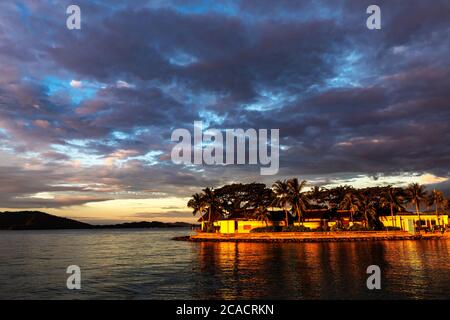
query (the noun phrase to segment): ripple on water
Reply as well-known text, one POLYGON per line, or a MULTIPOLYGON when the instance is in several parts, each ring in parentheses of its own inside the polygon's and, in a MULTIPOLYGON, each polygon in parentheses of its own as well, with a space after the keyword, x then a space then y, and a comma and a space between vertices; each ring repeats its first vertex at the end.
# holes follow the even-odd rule
POLYGON ((449 254, 450 240, 337 243, 286 243, 282 244, 258 243, 193 243, 169 240, 173 237, 188 234, 186 229, 152 230, 85 230, 63 231, 0 231, 0 293, 0 299, 297 299, 407 299, 450 298, 450 269, 449 254), (366 287, 366 267, 372 264, 378 264, 382 271, 382 290, 378 292, 369 291, 366 287), (71 291, 66 289, 66 267, 74 263, 82 268, 82 291, 71 291))

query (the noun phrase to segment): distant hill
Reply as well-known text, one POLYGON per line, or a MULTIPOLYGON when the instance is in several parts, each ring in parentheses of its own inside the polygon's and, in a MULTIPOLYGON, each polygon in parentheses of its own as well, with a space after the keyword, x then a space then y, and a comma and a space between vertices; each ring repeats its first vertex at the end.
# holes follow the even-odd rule
POLYGON ((28 230, 51 229, 86 229, 94 227, 89 224, 70 219, 60 217, 37 211, 23 211, 21 212, 6 212, 0 213, 0 229, 5 230, 28 230))
POLYGON ((0 212, 0 230, 34 230, 57 229, 120 229, 143 228, 181 228, 192 227, 192 224, 180 222, 168 223, 154 221, 150 222, 143 221, 111 225, 93 225, 77 221, 72 219, 64 218, 37 211, 22 211, 20 212, 0 212))

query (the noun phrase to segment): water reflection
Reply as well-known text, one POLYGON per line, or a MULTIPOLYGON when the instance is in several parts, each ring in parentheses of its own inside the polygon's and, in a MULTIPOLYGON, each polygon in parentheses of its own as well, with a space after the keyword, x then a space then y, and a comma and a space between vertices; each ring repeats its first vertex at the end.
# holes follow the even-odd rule
POLYGON ((450 272, 449 249, 450 241, 395 241, 389 242, 277 244, 225 243, 196 243, 172 241, 171 237, 185 235, 188 230, 73 230, 69 231, 34 231, 0 232, 0 299, 264 299, 401 299, 450 298, 450 272), (82 291, 66 290, 66 267, 73 264, 79 265, 82 269, 82 291), (366 268, 372 264, 380 266, 382 273, 382 291, 369 291, 366 286, 366 268))
POLYGON ((198 243, 198 253, 196 257, 200 272, 204 275, 195 283, 193 292, 194 298, 208 299, 346 299, 415 298, 450 298, 449 282, 448 241, 401 241, 395 242, 331 243, 279 244, 245 243, 198 243), (367 275, 366 268, 372 264, 380 266, 382 273, 382 291, 369 291, 366 286, 367 275))

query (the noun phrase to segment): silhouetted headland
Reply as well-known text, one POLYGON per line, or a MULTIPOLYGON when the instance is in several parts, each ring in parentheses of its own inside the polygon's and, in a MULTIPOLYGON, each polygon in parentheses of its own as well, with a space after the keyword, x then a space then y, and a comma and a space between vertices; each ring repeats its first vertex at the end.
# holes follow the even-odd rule
POLYGON ((37 211, 23 211, 19 212, 0 212, 0 230, 29 230, 74 229, 120 229, 143 228, 181 228, 192 227, 192 224, 181 222, 167 223, 155 221, 149 222, 146 221, 126 223, 110 225, 94 225, 67 218, 60 217, 37 211))

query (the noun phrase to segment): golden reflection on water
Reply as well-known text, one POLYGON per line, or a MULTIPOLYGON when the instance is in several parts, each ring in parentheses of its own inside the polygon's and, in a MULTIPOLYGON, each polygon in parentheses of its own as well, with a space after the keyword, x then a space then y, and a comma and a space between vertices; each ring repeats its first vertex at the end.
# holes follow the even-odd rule
POLYGON ((236 299, 266 299, 270 298, 291 299, 342 299, 353 298, 374 299, 386 297, 409 298, 425 298, 432 292, 440 292, 443 298, 449 298, 449 282, 448 241, 385 241, 387 242, 307 243, 283 243, 279 244, 259 243, 198 243, 198 262, 200 271, 211 283, 198 282, 194 286, 197 298, 236 299), (382 291, 371 291, 366 288, 367 267, 372 264, 380 266, 382 273, 382 291))
POLYGON ((169 240, 175 236, 185 235, 186 230, 94 230, 64 230, 60 231, 35 231, 0 232, 0 258, 9 263, 0 263, 0 299, 216 299, 424 299, 450 299, 450 265, 449 254, 450 240, 325 243, 282 243, 278 244, 262 243, 195 243, 169 240), (66 267, 76 263, 82 268, 83 291, 66 290, 66 267), (382 291, 369 291, 366 286, 366 268, 371 264, 380 265, 382 291))

